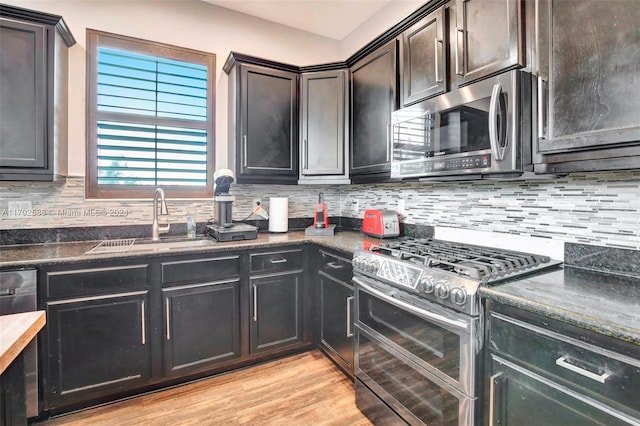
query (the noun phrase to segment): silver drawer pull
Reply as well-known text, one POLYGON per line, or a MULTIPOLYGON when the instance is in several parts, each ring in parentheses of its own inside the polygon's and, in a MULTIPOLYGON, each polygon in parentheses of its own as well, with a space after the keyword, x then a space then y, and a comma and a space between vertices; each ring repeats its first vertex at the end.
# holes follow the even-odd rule
POLYGON ((344 264, 340 264, 336 262, 328 262, 327 265, 329 268, 334 269, 340 269, 344 268, 345 265, 344 264))
POLYGON ((584 369, 572 364, 567 361, 565 357, 561 356, 556 361, 556 365, 564 368, 588 378, 596 381, 600 383, 604 384, 611 375, 610 373, 597 374, 584 369))
POLYGON ((287 263, 287 259, 286 258, 283 258, 279 259, 271 259, 270 262, 272 264, 276 264, 287 263))

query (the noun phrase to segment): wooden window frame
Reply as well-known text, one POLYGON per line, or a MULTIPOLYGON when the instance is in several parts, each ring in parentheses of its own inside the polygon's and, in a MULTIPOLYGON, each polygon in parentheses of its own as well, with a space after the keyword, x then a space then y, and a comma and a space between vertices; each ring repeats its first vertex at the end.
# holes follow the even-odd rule
MULTIPOLYGON (((86 199, 129 199, 152 198, 157 186, 161 186, 170 198, 213 198, 213 175, 215 163, 215 86, 216 58, 215 54, 111 33, 91 29, 87 29, 86 100, 86 150, 85 195, 86 199), (207 182, 205 186, 167 185, 98 185, 98 131, 97 126, 98 120, 97 101, 98 103, 97 83, 98 47, 107 47, 142 54, 155 56, 180 61, 190 62, 207 66, 207 119, 206 123, 207 139, 207 165, 206 170, 207 182)), ((178 120, 174 124, 171 119, 162 119, 162 125, 182 125, 178 120)), ((138 124, 153 124, 141 119, 138 124)), ((128 115, 123 114, 123 119, 128 115)))

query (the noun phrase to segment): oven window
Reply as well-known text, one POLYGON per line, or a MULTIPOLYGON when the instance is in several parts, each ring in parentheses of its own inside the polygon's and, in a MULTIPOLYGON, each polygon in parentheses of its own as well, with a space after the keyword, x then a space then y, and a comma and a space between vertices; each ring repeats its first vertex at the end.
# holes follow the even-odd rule
POLYGON ((460 366, 461 340, 460 336, 431 322, 398 308, 360 290, 359 295, 359 307, 358 320, 397 345, 410 354, 418 358, 458 382, 460 381, 460 366))
MULTIPOLYGON (((450 393, 386 350, 359 332, 358 339, 359 369, 367 376, 421 421, 429 425, 454 426, 459 425, 459 399, 450 393)), ((384 399, 386 395, 378 395, 384 399)))

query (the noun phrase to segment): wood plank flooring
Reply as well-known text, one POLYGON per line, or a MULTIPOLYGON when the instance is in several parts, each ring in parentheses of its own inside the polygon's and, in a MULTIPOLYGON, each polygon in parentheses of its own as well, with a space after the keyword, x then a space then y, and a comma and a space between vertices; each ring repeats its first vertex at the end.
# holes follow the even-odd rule
POLYGON ((79 412, 42 422, 38 425, 90 426, 138 425, 275 425, 324 425, 329 426, 356 425, 361 426, 372 425, 355 407, 353 385, 320 351, 316 350, 182 386, 79 412))

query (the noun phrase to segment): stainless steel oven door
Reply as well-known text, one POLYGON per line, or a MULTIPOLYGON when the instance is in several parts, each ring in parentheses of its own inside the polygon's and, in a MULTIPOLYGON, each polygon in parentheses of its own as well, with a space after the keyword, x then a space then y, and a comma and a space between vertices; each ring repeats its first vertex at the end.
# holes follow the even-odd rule
MULTIPOLYGON (((475 406, 476 400, 460 392, 449 385, 431 375, 413 362, 363 330, 356 325, 357 362, 356 379, 356 400, 360 409, 366 414, 382 411, 376 408, 388 406, 403 420, 412 425, 468 426, 474 424, 475 406)), ((381 424, 392 423, 385 420, 381 424)), ((387 420, 393 416, 386 416, 387 420)))
POLYGON ((467 395, 474 397, 476 376, 476 358, 479 351, 482 337, 479 328, 479 318, 469 316, 453 311, 394 288, 385 289, 385 285, 379 284, 366 277, 357 276, 352 279, 355 285, 356 309, 356 325, 364 332, 388 346, 440 380, 467 395))

